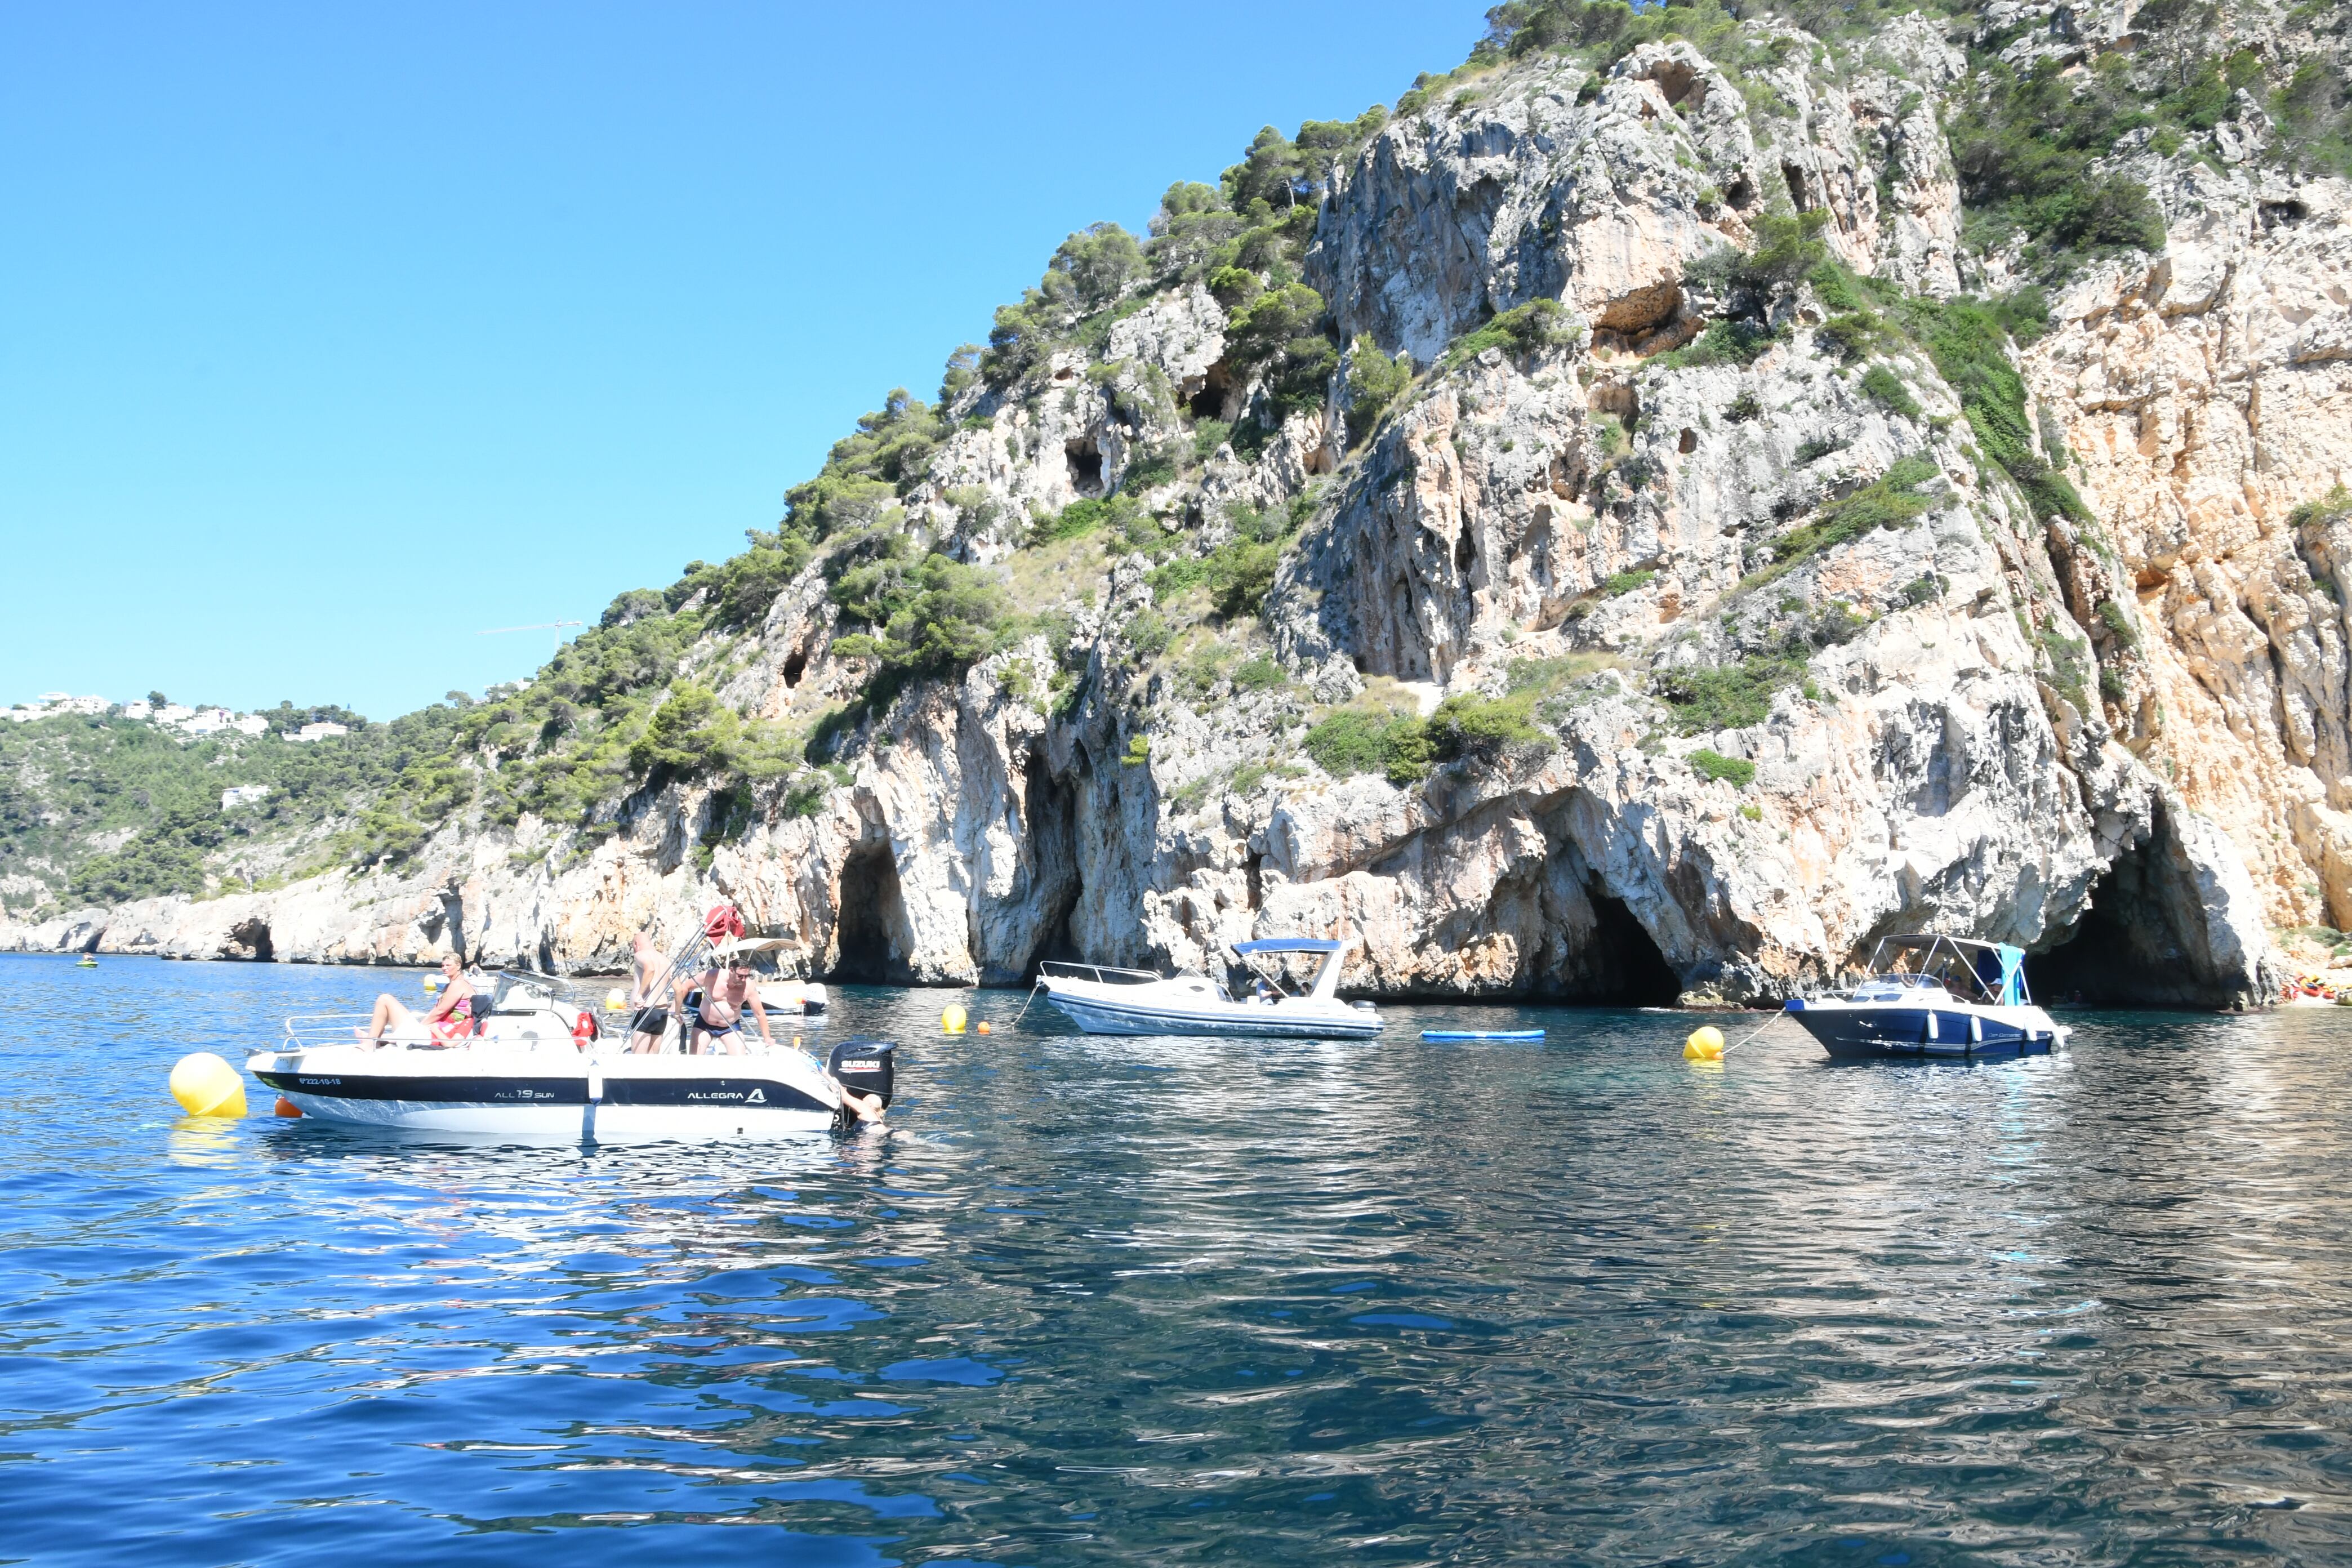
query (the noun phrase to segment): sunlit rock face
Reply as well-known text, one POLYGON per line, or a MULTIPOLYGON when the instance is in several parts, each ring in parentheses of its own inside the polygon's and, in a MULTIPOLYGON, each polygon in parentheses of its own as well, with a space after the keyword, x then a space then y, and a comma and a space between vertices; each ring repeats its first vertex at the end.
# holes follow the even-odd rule
MULTIPOLYGON (((1330 180, 1303 262, 1343 356, 1322 405, 1268 416, 1267 386, 1232 360, 1234 314, 1195 281, 1130 301, 1094 345, 1060 348, 1019 387, 971 389, 905 513, 926 548, 1002 571, 1026 608, 1060 606, 1057 628, 1012 637, 955 678, 917 681, 842 738, 822 789, 647 781, 601 829, 453 822, 403 874, 330 877, 273 892, 88 911, 10 933, 20 945, 413 964, 450 950, 562 971, 616 968, 639 929, 676 943, 719 900, 782 936, 793 972, 904 984, 1018 984, 1052 957, 1223 972, 1231 942, 1270 934, 1354 935, 1344 983, 1368 995, 1759 1002, 1832 981, 1887 934, 1925 929, 2021 944, 2064 993, 2216 1007, 2265 1001, 2270 927, 2352 923, 2352 693, 2346 661, 2352 507, 2296 510, 2352 479, 2352 209, 2342 184, 2144 160, 2170 228, 2164 251, 2095 263, 2053 300, 2050 331, 2020 352, 2034 449, 2073 479, 2088 517, 2038 510, 1984 450, 1959 395, 1915 342, 1874 350, 1912 405, 1874 393, 1827 331, 1838 309, 1801 281, 1772 295, 1769 340, 1738 356, 1687 352, 1728 310, 1727 272, 1776 211, 1824 213, 1820 241, 1852 271, 1927 300, 2004 288, 2006 261, 1967 257, 1946 123, 1966 62, 1936 28, 1914 17, 1836 63, 1783 24, 1747 24, 1754 64, 1737 80, 1687 44, 1645 45, 1605 70, 1548 57, 1491 72, 1381 129, 1330 180), (1260 622, 1211 616, 1223 664, 1146 634, 1207 613, 1153 585, 1149 558, 1111 547, 1073 589, 1029 532, 1038 516, 1118 493, 1205 552, 1270 516, 1293 519, 1260 622), (1520 693, 1519 725, 1409 764, 1341 765, 1312 731, 1339 710, 1379 728, 1520 693), (1365 418, 1347 370, 1362 340, 1416 373, 1382 417, 1365 418), (1274 429, 1130 487, 1144 457, 1255 415, 1274 429), (1545 299, 1565 307, 1544 340, 1462 344, 1498 314, 1545 299)), ((831 646, 841 625, 818 560, 775 602, 752 637, 690 658, 739 712, 781 721, 848 702, 869 671, 831 646)), ((2043 20, 2032 47, 2082 48, 2043 20)))

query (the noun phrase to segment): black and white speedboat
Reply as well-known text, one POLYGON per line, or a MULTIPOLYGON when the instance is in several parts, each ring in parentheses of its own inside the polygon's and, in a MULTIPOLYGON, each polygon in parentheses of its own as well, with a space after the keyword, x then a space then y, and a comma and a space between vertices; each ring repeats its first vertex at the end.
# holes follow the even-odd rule
POLYGON ((247 1070, 307 1116, 346 1124, 539 1142, 748 1139, 818 1131, 855 1120, 843 1088, 890 1102, 895 1088, 895 1047, 890 1042, 854 1039, 836 1042, 824 1063, 794 1046, 759 1055, 628 1054, 625 1034, 604 1034, 593 1013, 570 1006, 536 981, 503 975, 470 1034, 445 1041, 418 1029, 374 1044, 354 1038, 350 1017, 289 1018, 284 1045, 249 1057, 247 1070))
POLYGON ((2012 946, 1937 936, 1911 935, 1884 938, 1872 955, 1869 975, 1843 994, 1817 999, 1791 998, 1785 1012, 1836 1058, 1960 1058, 2048 1053, 2070 1033, 2031 1000, 2023 972, 2024 952, 2012 946))
POLYGON ((1056 962, 1043 963, 1035 986, 1045 991, 1050 1003, 1088 1033, 1140 1036, 1210 1036, 1360 1040, 1377 1036, 1384 1025, 1369 1003, 1349 1004, 1336 997, 1336 988, 1348 941, 1294 938, 1244 942, 1232 949, 1246 962, 1266 961, 1252 994, 1237 998, 1217 981, 1192 973, 1169 977, 1151 972, 1056 962), (1281 960, 1297 954, 1319 959, 1311 979, 1300 984, 1281 967, 1281 960))

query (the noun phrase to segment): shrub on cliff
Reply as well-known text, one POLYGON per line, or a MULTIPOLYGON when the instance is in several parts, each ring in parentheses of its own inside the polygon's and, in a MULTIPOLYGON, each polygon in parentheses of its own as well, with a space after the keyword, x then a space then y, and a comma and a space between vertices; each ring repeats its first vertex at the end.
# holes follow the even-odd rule
POLYGON ((631 764, 642 773, 660 772, 684 776, 722 770, 731 762, 731 752, 740 726, 736 713, 719 702, 706 687, 689 683, 674 689, 655 711, 646 730, 630 747, 631 764))
POLYGON ((1411 715, 1373 713, 1349 708, 1331 714, 1310 729, 1302 742, 1310 758, 1335 778, 1378 772, 1402 787, 1426 775, 1433 755, 1425 721, 1411 715))
POLYGON ((911 568, 898 553, 845 574, 834 586, 834 596, 846 613, 875 629, 835 637, 833 649, 842 656, 875 658, 884 670, 901 675, 956 674, 992 650, 1008 609, 1002 587, 986 573, 934 552, 911 568))
POLYGON ((1442 700, 1427 721, 1427 730, 1436 759, 1447 762, 1465 760, 1492 763, 1511 752, 1549 747, 1552 739, 1535 724, 1532 717, 1538 692, 1530 686, 1492 700, 1476 694, 1459 694, 1442 700))
POLYGON ((1514 359, 1522 359, 1539 349, 1570 346, 1581 336, 1581 324, 1557 299, 1539 297, 1495 316, 1483 326, 1456 339, 1446 350, 1447 365, 1462 364, 1490 348, 1500 347, 1514 359))
POLYGON ((1411 354, 1400 353, 1392 359, 1381 351, 1370 333, 1360 334, 1349 352, 1347 381, 1350 440, 1360 441, 1378 425, 1381 419, 1411 384, 1414 370, 1411 354))
POLYGON ((833 446, 818 476, 787 490, 783 530, 820 542, 848 528, 869 526, 929 472, 931 457, 947 432, 935 410, 899 387, 887 396, 883 408, 859 416, 856 432, 833 446))
POLYGON ((1976 228, 2021 231, 2062 268, 2071 252, 2133 247, 2154 251, 2164 245, 2163 216, 2143 185, 2120 174, 2095 172, 2093 163, 2109 153, 2125 132, 2151 121, 2123 79, 2124 60, 2113 56, 2084 81, 2073 80, 2055 59, 2044 58, 2022 75, 1994 60, 1981 67, 1976 98, 1954 119, 1949 131, 1954 163, 1976 228))
POLYGON ((2020 319, 2021 308, 2013 300, 1990 304, 1966 297, 1940 301, 1920 299, 1906 301, 1900 310, 1902 320, 1927 349, 1940 375, 1956 393, 1978 443, 2009 475, 2031 502, 2037 521, 2055 514, 2086 521, 2091 514, 2069 480, 2053 469, 2034 447, 2022 378, 2010 357, 2002 306, 2007 302, 2010 320, 2020 319))
POLYGON ((1237 370, 1266 370, 1268 389, 1277 410, 1286 413, 1319 405, 1339 355, 1321 325, 1325 304, 1320 295, 1304 284, 1293 282, 1267 290, 1233 318, 1226 335, 1226 359, 1237 370))
POLYGON ((1802 658, 1787 652, 1752 656, 1724 666, 1691 666, 1661 671, 1653 682, 1656 693, 1673 712, 1677 728, 1686 734, 1749 727, 1768 719, 1773 696, 1780 689, 1802 679, 1805 667, 1802 658))
POLYGON ((1877 480, 1822 509, 1813 521, 1788 531, 1773 542, 1774 567, 1748 580, 1747 586, 1757 586, 1807 558, 1859 537, 1874 529, 1897 527, 1926 512, 1931 504, 1918 488, 1941 474, 1933 458, 1915 455, 1897 459, 1877 480))

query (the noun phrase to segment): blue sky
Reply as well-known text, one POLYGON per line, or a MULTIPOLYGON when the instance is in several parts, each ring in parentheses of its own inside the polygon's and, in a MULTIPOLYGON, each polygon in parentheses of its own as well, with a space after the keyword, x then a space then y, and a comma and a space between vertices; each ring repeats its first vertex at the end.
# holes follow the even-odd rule
POLYGON ((1352 115, 1457 62, 1482 31, 1482 5, 1315 1, 1279 6, 1203 0, 1180 6, 393 5, 10 5, 0 16, 0 703, 52 689, 252 706, 340 701, 380 718, 531 670, 553 634, 478 635, 482 628, 596 616, 616 591, 672 581, 688 560, 731 554, 855 420, 896 384, 929 396, 950 348, 984 336, 994 305, 1018 297, 1067 231, 1106 217, 1139 230, 1169 181, 1215 177, 1262 124, 1352 115))

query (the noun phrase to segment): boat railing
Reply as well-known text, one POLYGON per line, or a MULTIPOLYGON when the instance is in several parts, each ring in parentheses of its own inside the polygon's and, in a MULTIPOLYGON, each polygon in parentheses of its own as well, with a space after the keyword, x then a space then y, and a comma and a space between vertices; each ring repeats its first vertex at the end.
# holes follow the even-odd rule
POLYGON ((1039 966, 1041 977, 1087 979, 1108 984, 1139 984, 1158 983, 1165 977, 1155 972, 1062 961, 1045 961, 1039 966))
POLYGON ((325 1047, 374 1044, 385 1046, 445 1048, 475 1039, 473 1029, 444 1036, 419 1023, 394 1026, 381 1039, 371 1041, 366 1035, 373 1018, 371 1013, 293 1016, 285 1020, 281 1050, 300 1050, 325 1047))

